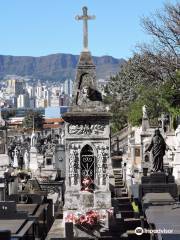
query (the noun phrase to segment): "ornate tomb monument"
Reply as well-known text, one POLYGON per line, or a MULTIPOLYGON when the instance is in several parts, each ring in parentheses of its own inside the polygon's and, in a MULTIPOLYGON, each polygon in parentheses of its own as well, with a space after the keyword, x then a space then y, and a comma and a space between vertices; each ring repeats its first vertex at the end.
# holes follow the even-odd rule
POLYGON ((83 15, 75 17, 78 20, 83 20, 83 36, 84 48, 80 55, 76 76, 72 101, 69 112, 65 113, 63 117, 65 121, 65 149, 66 171, 66 185, 64 210, 68 212, 68 211, 72 210, 76 211, 82 209, 107 209, 111 207, 111 194, 109 190, 109 177, 112 173, 112 169, 110 155, 110 131, 109 122, 111 115, 106 110, 102 100, 101 93, 97 90, 96 75, 96 68, 88 48, 88 30, 87 21, 96 17, 87 15, 87 7, 83 7, 83 15))
POLYGON ((31 140, 30 155, 29 167, 33 172, 33 173, 38 169, 37 154, 37 147, 36 149, 37 138, 34 128, 34 118, 33 121, 33 131, 31 135, 31 140))

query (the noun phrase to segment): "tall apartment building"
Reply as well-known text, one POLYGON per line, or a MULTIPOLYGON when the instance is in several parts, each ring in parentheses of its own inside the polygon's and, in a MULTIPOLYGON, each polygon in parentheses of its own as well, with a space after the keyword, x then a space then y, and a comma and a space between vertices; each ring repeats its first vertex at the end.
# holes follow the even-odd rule
POLYGON ((17 96, 21 94, 23 94, 24 90, 24 82, 22 80, 14 79, 11 79, 7 80, 7 92, 8 94, 12 94, 17 96))
POLYGON ((29 96, 28 93, 24 93, 26 94, 20 94, 17 98, 17 108, 29 108, 30 104, 29 100, 29 96))
POLYGON ((64 94, 66 94, 70 96, 71 98, 72 96, 73 82, 71 79, 66 79, 63 84, 63 90, 64 94))

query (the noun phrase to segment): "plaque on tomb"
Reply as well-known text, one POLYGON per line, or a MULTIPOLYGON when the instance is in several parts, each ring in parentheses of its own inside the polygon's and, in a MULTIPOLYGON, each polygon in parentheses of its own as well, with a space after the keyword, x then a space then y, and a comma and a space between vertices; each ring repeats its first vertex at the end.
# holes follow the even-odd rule
POLYGON ((94 134, 98 135, 99 134, 103 134, 105 129, 105 124, 101 123, 97 124, 99 123, 94 124, 90 123, 85 123, 87 124, 69 124, 68 127, 68 133, 71 135, 89 135, 94 134))
POLYGON ((136 157, 140 157, 140 148, 135 148, 135 155, 136 157))

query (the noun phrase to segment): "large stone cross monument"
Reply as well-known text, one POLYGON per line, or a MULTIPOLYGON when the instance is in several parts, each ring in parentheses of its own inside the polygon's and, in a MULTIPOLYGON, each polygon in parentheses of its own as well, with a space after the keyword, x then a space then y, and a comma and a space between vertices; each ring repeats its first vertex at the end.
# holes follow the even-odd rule
POLYGON ((76 20, 83 20, 83 51, 88 51, 88 20, 96 19, 95 18, 95 16, 88 16, 87 11, 88 10, 87 7, 83 7, 83 15, 81 16, 76 16, 76 20))
POLYGON ((65 141, 66 175, 66 185, 64 210, 71 210, 91 208, 100 209, 106 209, 111 207, 111 195, 109 189, 109 177, 112 173, 112 169, 110 155, 110 131, 109 122, 111 115, 107 112, 102 100, 101 93, 97 90, 96 75, 96 68, 92 59, 91 54, 88 50, 87 20, 95 17, 89 17, 87 14, 87 8, 83 7, 83 16, 75 18, 77 19, 83 19, 85 24, 84 29, 84 48, 80 55, 74 86, 72 101, 69 112, 65 113, 63 117, 65 121, 65 141))

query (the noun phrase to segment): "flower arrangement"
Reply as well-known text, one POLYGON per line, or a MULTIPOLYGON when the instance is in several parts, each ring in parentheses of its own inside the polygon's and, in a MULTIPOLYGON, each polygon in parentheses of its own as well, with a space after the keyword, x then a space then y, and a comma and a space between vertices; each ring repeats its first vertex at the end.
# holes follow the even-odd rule
POLYGON ((68 214, 65 218, 65 222, 73 222, 75 224, 77 220, 77 216, 75 214, 72 213, 68 214))
POLYGON ((70 213, 65 217, 65 221, 68 222, 72 222, 77 225, 83 226, 87 226, 92 228, 92 227, 103 224, 106 218, 108 213, 109 213, 112 218, 113 214, 113 210, 111 207, 110 209, 102 210, 99 211, 95 210, 90 210, 86 212, 82 213, 83 212, 70 213))
POLYGON ((93 192, 93 191, 92 187, 93 181, 88 175, 86 178, 85 176, 83 180, 82 181, 82 187, 81 191, 93 192))
POLYGON ((99 211, 91 210, 89 211, 84 214, 77 213, 77 215, 72 213, 68 214, 65 219, 66 222, 73 222, 74 224, 81 225, 86 225, 93 226, 97 225, 100 219, 100 214, 97 212, 99 211))
POLYGON ((92 226, 97 224, 99 219, 100 219, 99 213, 97 211, 91 210, 87 212, 86 213, 85 215, 81 215, 77 220, 77 224, 82 224, 80 225, 87 224, 92 226))

